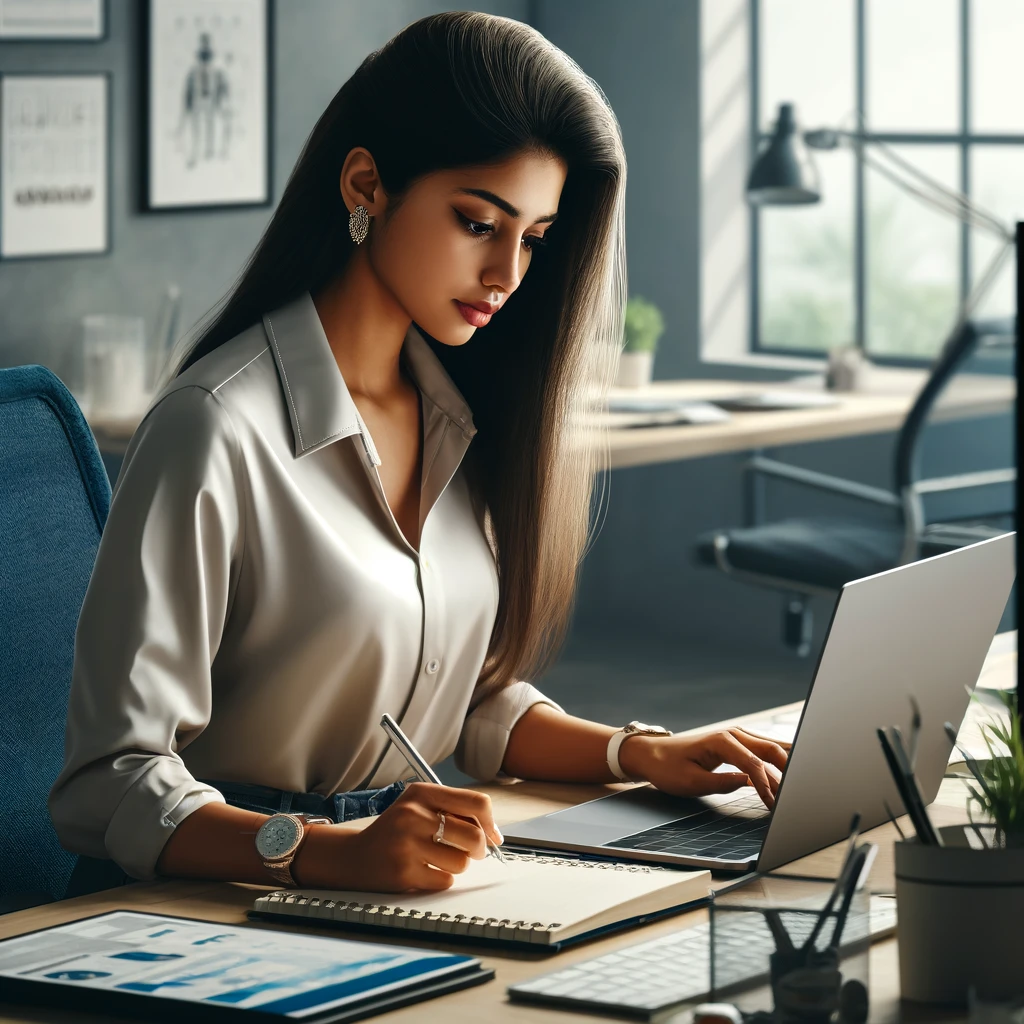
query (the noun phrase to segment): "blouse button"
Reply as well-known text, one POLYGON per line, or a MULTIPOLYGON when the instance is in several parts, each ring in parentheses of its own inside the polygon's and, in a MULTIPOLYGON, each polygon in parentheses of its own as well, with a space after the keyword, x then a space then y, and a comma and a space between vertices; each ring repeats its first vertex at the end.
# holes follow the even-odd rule
POLYGON ((439 661, 436 659, 431 659, 426 666, 426 673, 433 674, 437 672, 439 668, 439 661))

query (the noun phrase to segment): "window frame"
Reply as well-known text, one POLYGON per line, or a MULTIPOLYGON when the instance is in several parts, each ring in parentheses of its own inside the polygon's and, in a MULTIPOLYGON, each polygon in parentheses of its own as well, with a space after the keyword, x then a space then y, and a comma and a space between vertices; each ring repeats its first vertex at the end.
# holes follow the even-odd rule
MULTIPOLYGON (((862 140, 851 142, 854 152, 854 244, 853 271, 854 343, 874 364, 901 367, 929 366, 933 358, 874 353, 867 348, 866 328, 867 280, 865 214, 865 165, 859 157, 859 150, 876 142, 893 144, 954 145, 958 148, 959 191, 972 198, 970 170, 971 150, 978 145, 1006 145, 1024 147, 1024 134, 972 133, 971 128, 970 0, 959 0, 960 131, 947 133, 921 132, 865 132, 862 140)), ((828 349, 789 348, 763 344, 760 334, 761 294, 761 209, 749 203, 749 351, 752 355, 825 359, 828 349)), ((749 0, 750 131, 749 167, 753 165, 763 143, 772 135, 761 128, 765 114, 761 109, 761 11, 764 0, 749 0)), ((867 0, 853 0, 855 25, 854 40, 855 105, 859 123, 867 123, 866 100, 867 61, 867 0)), ((959 280, 958 303, 962 304, 972 287, 971 228, 961 221, 959 233, 959 280)))

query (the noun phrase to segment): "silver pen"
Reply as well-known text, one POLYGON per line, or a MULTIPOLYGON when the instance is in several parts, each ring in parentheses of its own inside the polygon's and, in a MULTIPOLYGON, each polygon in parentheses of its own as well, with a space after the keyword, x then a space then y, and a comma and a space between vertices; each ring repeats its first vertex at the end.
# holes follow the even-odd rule
MULTIPOLYGON (((428 782, 439 785, 444 785, 431 767, 422 757, 394 719, 387 712, 381 716, 380 725, 416 775, 419 781, 428 782)), ((503 863, 507 863, 506 859, 499 848, 484 834, 489 855, 494 857, 503 863)))

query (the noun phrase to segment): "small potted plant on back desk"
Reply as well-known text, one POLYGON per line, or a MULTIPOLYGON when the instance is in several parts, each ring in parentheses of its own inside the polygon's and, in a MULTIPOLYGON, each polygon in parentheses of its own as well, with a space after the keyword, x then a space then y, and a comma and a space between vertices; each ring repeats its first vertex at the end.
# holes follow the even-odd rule
MULTIPOLYGON (((971 989, 980 1000, 1018 1000, 1024 996, 1024 962, 1021 951, 1021 929, 1024 918, 1024 742, 1016 694, 999 693, 1008 714, 980 726, 990 757, 978 763, 963 747, 959 750, 970 772, 969 824, 939 828, 939 843, 926 843, 917 838, 896 843, 895 858, 901 993, 904 999, 920 1002, 965 1005, 971 989)), ((946 736, 956 742, 956 731, 946 722, 946 736)))
POLYGON ((624 347, 620 355, 616 382, 618 386, 638 387, 651 383, 653 362, 659 339, 664 330, 664 320, 659 308, 639 295, 628 299, 625 309, 624 347))

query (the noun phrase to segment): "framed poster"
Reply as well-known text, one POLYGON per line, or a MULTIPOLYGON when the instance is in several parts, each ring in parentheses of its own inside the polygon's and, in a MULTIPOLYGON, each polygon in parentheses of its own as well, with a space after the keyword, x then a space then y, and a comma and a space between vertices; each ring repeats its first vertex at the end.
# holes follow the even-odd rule
POLYGON ((0 259, 106 253, 110 245, 110 143, 109 122, 110 86, 108 73, 59 75, 39 74, 0 75, 0 259))
POLYGON ((96 41, 106 37, 106 0, 0 0, 0 41, 14 40, 31 41, 96 41))
POLYGON ((143 190, 144 208, 152 211, 268 205, 271 200, 271 69, 270 36, 271 0, 147 0, 144 48, 146 55, 145 147, 143 190))

